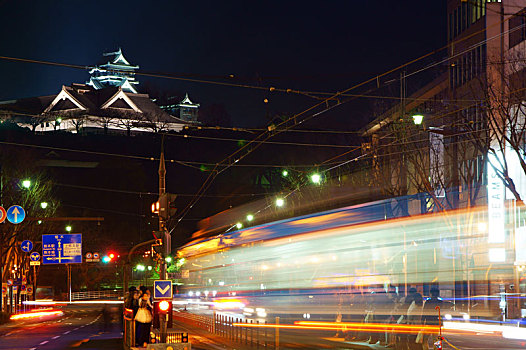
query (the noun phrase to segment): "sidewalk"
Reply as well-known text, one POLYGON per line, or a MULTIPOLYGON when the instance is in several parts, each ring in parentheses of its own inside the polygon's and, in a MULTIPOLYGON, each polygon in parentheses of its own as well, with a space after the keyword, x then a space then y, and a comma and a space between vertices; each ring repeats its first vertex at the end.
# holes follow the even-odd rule
MULTIPOLYGON (((188 332, 193 346, 199 347, 199 344, 205 345, 212 343, 214 348, 220 348, 232 350, 252 350, 256 348, 255 344, 252 346, 243 344, 238 342, 234 342, 221 336, 209 332, 186 323, 174 320, 174 328, 179 328, 188 332)), ((373 349, 377 350, 381 349, 384 350, 389 349, 382 345, 370 344, 366 342, 354 341, 347 341, 342 337, 331 337, 327 338, 320 338, 321 341, 318 348, 335 349, 347 349, 366 350, 373 349)), ((286 342, 283 338, 279 349, 287 349, 286 342)), ((269 341, 267 349, 274 349, 274 344, 269 341)), ((261 344, 258 348, 265 349, 261 344)))

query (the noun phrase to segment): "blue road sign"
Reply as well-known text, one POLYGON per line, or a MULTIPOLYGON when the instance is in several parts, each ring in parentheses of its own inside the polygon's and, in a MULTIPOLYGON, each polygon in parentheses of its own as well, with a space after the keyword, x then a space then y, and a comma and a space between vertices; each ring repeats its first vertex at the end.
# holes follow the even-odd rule
POLYGON ((42 235, 42 264, 59 264, 78 263, 82 263, 82 234, 49 234, 47 235, 42 235))
POLYGON ((32 252, 30 255, 30 260, 33 261, 39 261, 40 259, 40 254, 37 252, 32 252))
POLYGON ((28 240, 24 240, 21 245, 21 250, 24 252, 28 253, 33 249, 33 245, 32 241, 28 240))
POLYGON ((13 205, 7 209, 7 220, 12 223, 14 224, 18 224, 22 222, 24 220, 25 216, 25 212, 23 208, 21 206, 17 205, 13 205))
POLYGON ((154 298, 157 299, 163 299, 167 298, 172 299, 173 296, 172 291, 172 281, 170 280, 155 280, 154 283, 154 298))

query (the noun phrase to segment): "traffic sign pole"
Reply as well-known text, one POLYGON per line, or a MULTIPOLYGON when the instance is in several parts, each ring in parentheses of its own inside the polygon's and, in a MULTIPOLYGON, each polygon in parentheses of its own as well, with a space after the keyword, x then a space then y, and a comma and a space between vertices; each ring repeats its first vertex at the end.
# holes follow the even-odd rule
POLYGON ((33 301, 36 301, 36 297, 37 281, 36 265, 33 265, 33 286, 34 286, 32 295, 33 299, 33 301))

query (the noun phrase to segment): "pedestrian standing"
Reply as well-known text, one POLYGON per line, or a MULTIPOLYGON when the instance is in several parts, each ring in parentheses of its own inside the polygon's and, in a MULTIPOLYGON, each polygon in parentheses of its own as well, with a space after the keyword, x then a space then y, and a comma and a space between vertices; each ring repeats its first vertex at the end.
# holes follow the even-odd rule
MULTIPOLYGON (((440 327, 440 321, 438 317, 438 311, 435 309, 437 306, 442 307, 443 305, 443 300, 439 297, 440 293, 439 289, 435 287, 430 289, 431 298, 425 302, 423 310, 424 324, 429 326, 433 326, 440 327)), ((430 338, 432 344, 433 344, 438 335, 438 332, 428 330, 424 333, 422 345, 424 349, 428 349, 428 344, 430 338)))
MULTIPOLYGON (((415 292, 412 297, 412 302, 407 311, 407 325, 417 326, 422 325, 422 317, 423 299, 421 293, 415 292)), ((415 330, 415 333, 409 334, 407 336, 407 341, 409 350, 421 350, 422 348, 421 343, 417 343, 417 337, 419 332, 415 330)))
POLYGON ((144 292, 139 300, 139 307, 137 313, 135 317, 136 325, 136 342, 138 346, 146 347, 149 342, 151 326, 153 318, 151 311, 149 311, 153 309, 149 299, 149 295, 144 292))

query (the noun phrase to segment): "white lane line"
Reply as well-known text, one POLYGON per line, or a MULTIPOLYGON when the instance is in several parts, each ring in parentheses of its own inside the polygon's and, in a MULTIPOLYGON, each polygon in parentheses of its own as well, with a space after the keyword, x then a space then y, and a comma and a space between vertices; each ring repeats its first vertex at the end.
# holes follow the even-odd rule
POLYGON ((70 333, 72 331, 67 331, 63 333, 65 335, 70 333))
POLYGON ((52 337, 53 340, 56 339, 60 338, 60 335, 56 335, 58 336, 52 337))
POLYGON ((44 345, 48 343, 50 341, 44 341, 39 344, 40 345, 44 345))
POLYGON ((36 350, 38 348, 31 348, 28 350, 36 350))

